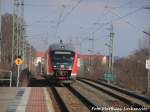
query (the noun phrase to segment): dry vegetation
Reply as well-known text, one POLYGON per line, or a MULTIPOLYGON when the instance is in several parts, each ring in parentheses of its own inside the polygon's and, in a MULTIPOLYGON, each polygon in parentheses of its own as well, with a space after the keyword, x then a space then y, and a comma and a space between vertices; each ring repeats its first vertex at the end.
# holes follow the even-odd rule
MULTIPOLYGON (((0 69, 11 69, 11 64, 12 62, 15 63, 15 60, 17 57, 17 52, 16 48, 13 49, 15 49, 13 54, 15 59, 13 59, 12 61, 12 51, 13 45, 12 46, 13 40, 13 15, 11 14, 5 13, 7 14, 2 15, 2 32, 1 47, 1 54, 0 69)), ((27 62, 24 61, 24 64, 28 64, 29 61, 28 62, 27 60, 29 60, 30 49, 30 44, 26 41, 24 41, 24 43, 26 47, 25 49, 24 47, 25 53, 25 59, 26 59, 27 62)), ((21 47, 20 48, 21 55, 23 58, 23 41, 22 39, 24 34, 23 34, 18 38, 20 38, 20 42, 19 42, 21 47)), ((18 23, 19 27, 21 27, 20 24, 21 20, 19 17, 20 22, 19 20, 18 23)), ((32 51, 36 51, 35 50, 32 46, 32 51)), ((32 52, 32 56, 34 56, 34 52, 32 52)), ((15 36, 17 31, 17 29, 15 32, 15 36)), ((14 44, 16 46, 17 43, 14 44)), ((16 35, 15 38, 17 38, 16 35)), ((25 33, 25 28, 24 31, 25 33)))
MULTIPOLYGON (((8 13, 3 15, 2 16, 2 27, 1 25, 2 31, 2 36, 0 45, 1 47, 1 51, 0 66, 0 70, 3 71, 11 70, 13 74, 12 79, 13 83, 12 84, 14 87, 16 83, 17 69, 17 65, 15 64, 15 60, 17 57, 17 51, 16 49, 17 43, 18 42, 14 41, 14 49, 15 49, 13 54, 14 58, 12 61, 12 57, 13 41, 13 15, 8 13)), ((32 57, 34 57, 35 50, 32 46, 31 48, 30 45, 27 41, 24 41, 22 39, 24 34, 23 33, 21 34, 20 32, 19 41, 21 58, 23 59, 23 50, 25 51, 24 53, 25 57, 23 61, 23 63, 20 68, 21 68, 20 73, 21 73, 20 78, 21 79, 23 79, 23 76, 27 76, 25 75, 21 75, 24 74, 28 69, 29 65, 29 61, 30 47, 32 52, 32 57), (26 47, 27 48, 23 49, 23 41, 24 43, 26 47)), ((0 73, 0 78, 5 77, 5 74, 1 72, 0 73)), ((15 36, 15 40, 17 40, 17 38, 16 34, 17 30, 14 32, 15 36)), ((17 21, 19 27, 21 27, 20 21, 17 21)), ((2 83, 2 85, 3 85, 5 86, 6 85, 2 83)), ((21 20, 19 17, 18 20, 21 20)), ((24 31, 25 33, 25 28, 24 31)))
POLYGON ((130 55, 126 58, 122 58, 116 61, 115 64, 115 73, 117 76, 117 81, 122 85, 125 87, 135 91, 138 91, 144 94, 145 92, 146 94, 147 82, 147 71, 145 67, 146 59, 148 59, 148 49, 146 48, 140 48, 140 49, 136 51, 131 55, 130 55))
POLYGON ((81 58, 81 65, 79 71, 79 76, 81 76, 96 80, 97 79, 101 78, 105 72, 106 70, 106 65, 102 64, 101 62, 102 58, 99 58, 103 56, 102 55, 96 55, 95 57, 94 55, 94 59, 93 57, 91 61, 89 56, 89 59, 86 59, 82 60, 81 58))
MULTIPOLYGON (((123 58, 120 58, 115 61, 114 66, 114 74, 115 74, 117 78, 115 82, 119 85, 123 87, 131 90, 136 91, 142 94, 146 94, 147 90, 147 74, 148 72, 145 67, 146 59, 148 59, 148 47, 147 41, 149 39, 142 41, 142 47, 140 44, 140 48, 139 48, 127 57, 123 58)), ((82 76, 92 79, 97 80, 95 79, 103 78, 103 74, 107 71, 107 65, 102 64, 100 60, 97 59, 99 58, 94 58, 91 63, 90 65, 89 60, 84 60, 82 63, 80 71, 79 69, 79 74, 82 76)))
POLYGON ((6 66, 11 65, 12 50, 12 40, 13 26, 12 17, 13 19, 12 15, 8 14, 6 14, 2 16, 2 35, 1 44, 2 42, 1 47, 1 64, 2 64, 6 66))

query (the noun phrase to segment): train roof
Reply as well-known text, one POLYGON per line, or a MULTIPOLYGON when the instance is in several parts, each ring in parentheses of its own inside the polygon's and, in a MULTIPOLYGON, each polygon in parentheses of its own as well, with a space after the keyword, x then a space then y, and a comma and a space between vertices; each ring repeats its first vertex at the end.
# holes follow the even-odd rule
POLYGON ((57 44, 53 44, 49 46, 49 48, 51 51, 56 50, 62 50, 75 51, 75 49, 73 45, 69 43, 55 43, 57 44))

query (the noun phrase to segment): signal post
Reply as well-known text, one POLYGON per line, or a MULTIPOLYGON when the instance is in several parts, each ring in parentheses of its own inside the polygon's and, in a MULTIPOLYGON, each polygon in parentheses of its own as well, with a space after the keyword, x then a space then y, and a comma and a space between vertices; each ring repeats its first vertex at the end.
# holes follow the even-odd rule
POLYGON ((20 70, 20 66, 23 62, 21 58, 17 58, 15 61, 15 62, 18 67, 16 68, 18 68, 17 72, 18 70, 17 81, 17 89, 19 85, 20 70))

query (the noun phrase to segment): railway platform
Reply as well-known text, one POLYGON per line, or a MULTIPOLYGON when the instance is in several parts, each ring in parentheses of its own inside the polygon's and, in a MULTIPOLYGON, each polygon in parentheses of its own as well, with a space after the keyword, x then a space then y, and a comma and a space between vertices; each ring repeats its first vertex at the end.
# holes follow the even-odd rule
POLYGON ((44 75, 41 73, 38 73, 34 74, 31 76, 33 79, 40 80, 45 80, 44 75))
POLYGON ((27 87, 11 88, 1 87, 0 90, 0 112, 54 112, 53 106, 47 90, 45 87, 27 87))

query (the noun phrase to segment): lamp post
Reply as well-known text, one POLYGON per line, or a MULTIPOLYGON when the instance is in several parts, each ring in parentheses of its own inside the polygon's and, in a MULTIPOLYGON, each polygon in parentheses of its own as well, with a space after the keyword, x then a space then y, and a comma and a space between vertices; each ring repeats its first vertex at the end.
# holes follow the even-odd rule
MULTIPOLYGON (((150 69, 148 69, 147 82, 147 95, 150 96, 150 69)), ((149 48, 149 53, 148 60, 150 60, 150 33, 149 33, 145 31, 142 32, 147 35, 149 40, 149 41, 148 45, 149 43, 149 47, 148 50, 149 48)))
POLYGON ((90 51, 89 63, 89 64, 91 67, 92 63, 91 61, 92 61, 91 57, 92 58, 91 56, 93 51, 92 50, 88 50, 89 53, 90 51))
POLYGON ((106 74, 104 74, 104 79, 107 80, 108 84, 109 83, 112 81, 114 81, 114 77, 115 77, 113 73, 113 67, 114 61, 113 48, 113 44, 114 34, 113 29, 113 25, 112 23, 110 30, 111 30, 110 35, 110 39, 108 45, 107 43, 105 44, 109 49, 109 55, 108 66, 108 70, 106 74))

